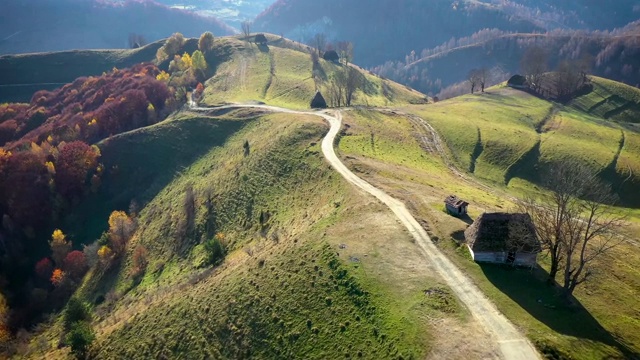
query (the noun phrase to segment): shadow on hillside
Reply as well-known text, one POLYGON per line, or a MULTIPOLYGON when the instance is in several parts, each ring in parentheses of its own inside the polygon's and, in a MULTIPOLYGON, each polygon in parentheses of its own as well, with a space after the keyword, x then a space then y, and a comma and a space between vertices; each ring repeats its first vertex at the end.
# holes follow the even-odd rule
POLYGON ((501 291, 508 296, 535 318, 549 327, 554 331, 564 335, 600 342, 616 348, 625 355, 625 358, 634 359, 640 358, 640 353, 634 351, 616 340, 589 312, 575 297, 572 306, 567 305, 559 295, 559 287, 546 284, 547 272, 538 266, 532 270, 502 265, 488 264, 479 264, 488 280, 501 291))
POLYGON ((205 117, 194 117, 187 119, 174 120, 157 126, 122 134, 100 144, 102 154, 101 161, 107 170, 104 175, 99 190, 86 198, 63 220, 65 227, 77 239, 83 239, 85 244, 99 238, 102 231, 106 231, 109 214, 115 210, 128 210, 133 199, 141 209, 172 181, 186 172, 195 161, 216 147, 224 146, 229 137, 241 130, 249 121, 217 120, 205 117))

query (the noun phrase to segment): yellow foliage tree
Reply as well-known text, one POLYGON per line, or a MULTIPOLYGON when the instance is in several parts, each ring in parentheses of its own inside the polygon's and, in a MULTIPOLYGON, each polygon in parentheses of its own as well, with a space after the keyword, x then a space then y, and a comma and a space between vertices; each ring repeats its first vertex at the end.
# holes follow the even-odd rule
POLYGON ((72 246, 71 242, 66 240, 66 235, 59 229, 55 229, 52 235, 52 240, 49 242, 52 254, 51 256, 57 266, 62 266, 63 261, 66 256, 70 251, 72 246))
POLYGON ((156 76, 156 79, 163 82, 168 82, 170 78, 170 75, 166 72, 163 70, 161 73, 156 76))
POLYGON ((134 222, 124 211, 113 211, 110 216, 108 221, 109 225, 109 238, 111 247, 116 255, 121 255, 124 251, 126 244, 129 240, 135 229, 134 222))
POLYGON ((182 57, 181 59, 183 68, 181 68, 182 71, 186 70, 192 67, 193 65, 192 57, 187 53, 185 52, 182 57))
POLYGON ((113 251, 107 246, 105 245, 101 247, 100 248, 97 253, 99 260, 101 264, 105 265, 109 264, 113 256, 113 251))
POLYGON ((55 168, 54 164, 50 161, 47 161, 45 164, 48 171, 50 175, 55 175, 55 168))

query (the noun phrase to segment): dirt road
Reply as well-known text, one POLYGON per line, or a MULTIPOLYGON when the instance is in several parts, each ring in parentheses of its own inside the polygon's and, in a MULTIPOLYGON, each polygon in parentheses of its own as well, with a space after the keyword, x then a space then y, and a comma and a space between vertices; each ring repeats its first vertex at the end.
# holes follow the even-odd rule
MULTIPOLYGON (((322 153, 331 166, 346 180, 376 198, 389 207, 411 234, 414 238, 428 260, 472 314, 492 336, 498 345, 504 359, 509 360, 536 360, 541 358, 532 345, 505 316, 500 313, 492 302, 435 246, 426 232, 420 225, 402 202, 392 197, 358 177, 341 162, 334 150, 335 137, 341 129, 342 117, 340 111, 336 111, 334 116, 327 112, 297 111, 264 105, 231 105, 212 109, 239 108, 257 108, 277 112, 300 114, 308 114, 323 117, 330 125, 330 129, 322 142, 322 153)), ((209 111, 213 108, 203 108, 190 104, 191 110, 200 111, 209 111)))

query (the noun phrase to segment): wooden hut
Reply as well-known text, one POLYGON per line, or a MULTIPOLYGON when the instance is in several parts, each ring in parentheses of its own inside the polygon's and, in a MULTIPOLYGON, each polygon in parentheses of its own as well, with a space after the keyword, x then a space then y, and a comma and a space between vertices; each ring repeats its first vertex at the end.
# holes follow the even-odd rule
POLYGON ((454 195, 451 195, 446 198, 444 202, 446 211, 451 215, 456 216, 462 216, 467 214, 467 210, 469 203, 461 199, 454 195))
POLYGON ((261 45, 267 45, 268 41, 267 37, 263 34, 261 33, 256 35, 255 34, 254 41, 255 43, 261 45))
POLYGON ((533 222, 528 214, 508 213, 483 213, 472 225, 465 230, 465 241, 475 262, 503 263, 521 266, 532 266, 536 265, 537 254, 542 250, 536 235, 536 231, 533 222))
POLYGON ((522 89, 526 89, 528 86, 527 80, 524 76, 515 74, 517 75, 513 75, 508 81, 506 85, 513 88, 522 89))
POLYGON ((340 58, 338 54, 335 50, 328 50, 330 51, 326 51, 323 55, 323 59, 327 61, 339 62, 340 58))
POLYGON ((327 108, 327 104, 325 99, 320 92, 321 91, 317 91, 315 95, 310 104, 311 109, 322 109, 327 108))

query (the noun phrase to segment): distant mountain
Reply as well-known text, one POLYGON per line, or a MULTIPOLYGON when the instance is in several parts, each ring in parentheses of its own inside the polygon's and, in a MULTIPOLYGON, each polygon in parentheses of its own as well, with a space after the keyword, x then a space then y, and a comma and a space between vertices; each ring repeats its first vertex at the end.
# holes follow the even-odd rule
POLYGON ((254 29, 280 34, 302 42, 308 41, 315 33, 322 32, 327 34, 329 39, 353 41, 355 45, 355 61, 361 65, 371 66, 390 60, 398 60, 411 51, 436 46, 455 38, 464 37, 483 29, 499 29, 503 31, 523 32, 544 31, 558 28, 569 29, 610 29, 623 26, 640 17, 640 6, 638 1, 625 0, 610 2, 595 0, 529 0, 507 1, 395 0, 355 0, 351 1, 329 0, 325 1, 307 0, 279 0, 255 19, 254 29))
POLYGON ((188 37, 195 37, 206 31, 210 31, 217 35, 228 35, 234 33, 233 29, 212 17, 202 17, 186 11, 175 9, 150 1, 139 1, 111 2, 96 0, 5 0, 0 13, 0 54, 9 54, 80 49, 108 49, 129 47, 129 35, 133 33, 141 35, 146 41, 151 42, 167 37, 175 32, 181 32, 188 37))
POLYGON ((529 32, 543 29, 532 21, 511 16, 497 7, 476 3, 455 2, 438 0, 408 0, 404 1, 390 0, 356 0, 347 2, 338 0, 317 1, 305 0, 279 0, 255 19, 254 26, 255 30, 280 34, 298 41, 307 42, 317 33, 325 33, 330 41, 345 40, 354 42, 355 62, 368 67, 389 60, 397 60, 413 49, 435 46, 447 41, 453 37, 465 36, 485 28, 496 28, 529 32))

